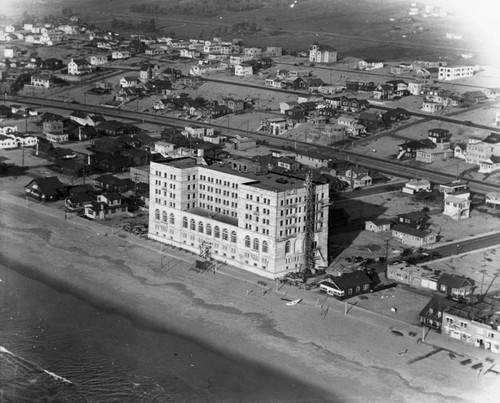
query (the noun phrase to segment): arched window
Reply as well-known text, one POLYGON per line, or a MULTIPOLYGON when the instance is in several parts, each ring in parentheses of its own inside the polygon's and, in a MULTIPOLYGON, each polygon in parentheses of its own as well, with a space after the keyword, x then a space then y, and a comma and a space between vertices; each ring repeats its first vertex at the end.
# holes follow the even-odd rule
POLYGON ((285 244, 285 254, 291 253, 290 252, 291 245, 290 241, 287 241, 285 244))
POLYGON ((215 226, 214 229, 214 235, 216 238, 220 238, 220 228, 217 226, 215 226))
POLYGON ((250 247, 251 243, 251 240, 249 236, 246 236, 245 239, 245 247, 250 247))
POLYGON ((190 224, 190 229, 194 231, 195 229, 196 231, 196 224, 194 219, 191 219, 190 224))
POLYGON ((206 229, 206 234, 210 236, 212 235, 212 229, 211 224, 207 224, 206 229))
POLYGON ((163 211, 162 214, 162 220, 163 222, 167 222, 167 212, 163 211))
POLYGON ((228 230, 224 228, 222 232, 222 238, 224 241, 228 241, 228 230))
POLYGON ((202 221, 199 221, 198 226, 198 232, 199 232, 203 233, 204 229, 204 225, 202 221))
POLYGON ((264 253, 268 253, 268 243, 267 241, 263 241, 262 246, 262 252, 264 253))
POLYGON ((232 231, 231 234, 231 241, 232 243, 236 243, 237 241, 237 236, 235 231, 232 231))
POLYGON ((188 221, 187 217, 183 217, 183 228, 188 228, 188 221))
POLYGON ((258 251, 259 249, 259 240, 256 238, 255 237, 253 241, 253 245, 252 249, 258 251))
POLYGON ((170 213, 170 224, 175 224, 175 218, 173 213, 170 213))
POLYGON ((157 209, 155 211, 155 218, 156 220, 160 220, 160 211, 161 210, 157 209))

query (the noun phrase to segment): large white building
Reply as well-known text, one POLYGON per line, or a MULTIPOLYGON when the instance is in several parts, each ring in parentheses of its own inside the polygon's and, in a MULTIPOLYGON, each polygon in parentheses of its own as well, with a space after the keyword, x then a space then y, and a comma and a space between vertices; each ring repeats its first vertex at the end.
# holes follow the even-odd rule
MULTIPOLYGON (((150 199, 149 238, 205 256, 272 279, 280 277, 289 272, 297 272, 304 268, 306 244, 306 210, 306 189, 303 180, 269 172, 243 172, 245 167, 228 164, 205 165, 203 158, 188 157, 162 163, 152 162, 150 170, 150 199)), ((313 246, 316 267, 327 265, 328 225, 329 184, 314 183, 315 200, 313 246)))
POLYGON ((441 80, 448 81, 472 76, 479 70, 479 66, 462 65, 458 66, 443 66, 439 67, 438 75, 438 79, 441 80))

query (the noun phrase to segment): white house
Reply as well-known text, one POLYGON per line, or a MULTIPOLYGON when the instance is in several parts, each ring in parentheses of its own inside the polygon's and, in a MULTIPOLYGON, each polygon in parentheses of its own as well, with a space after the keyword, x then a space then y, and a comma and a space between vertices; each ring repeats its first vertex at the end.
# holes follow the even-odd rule
POLYGON ((337 61, 337 50, 329 46, 321 45, 317 42, 312 44, 312 45, 309 51, 309 61, 317 63, 333 63, 337 61))
POLYGON ((456 196, 447 196, 444 200, 444 209, 443 214, 448 216, 458 221, 466 219, 470 217, 470 199, 456 196))
POLYGON ((68 74, 73 75, 81 75, 91 73, 93 70, 93 66, 87 61, 83 59, 71 59, 71 60, 68 64, 68 74))
POLYGON ((431 182, 427 180, 421 179, 410 179, 412 180, 408 181, 402 189, 402 192, 408 194, 412 195, 416 193, 423 192, 430 192, 431 190, 431 182))
POLYGON ((239 65, 236 65, 235 68, 235 75, 238 76, 249 76, 253 75, 253 67, 251 64, 243 63, 239 65))

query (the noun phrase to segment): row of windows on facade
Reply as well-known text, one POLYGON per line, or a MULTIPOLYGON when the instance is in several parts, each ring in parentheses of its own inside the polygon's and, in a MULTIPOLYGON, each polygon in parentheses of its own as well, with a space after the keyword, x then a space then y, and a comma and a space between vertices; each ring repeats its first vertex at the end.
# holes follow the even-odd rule
MULTIPOLYGON (((200 190, 205 190, 212 193, 221 194, 227 197, 238 198, 238 193, 224 190, 210 186, 207 186, 202 184, 201 186, 200 184, 200 190)), ((188 186, 188 190, 190 190, 189 184, 188 186)), ((195 185, 193 185, 193 189, 195 189, 195 185)))
POLYGON ((175 190, 176 188, 176 184, 170 183, 169 185, 167 182, 163 182, 163 186, 161 180, 155 180, 155 185, 160 186, 161 186, 164 188, 169 188, 175 190))
MULTIPOLYGON (((155 170, 155 175, 159 177, 162 177, 162 172, 157 170, 156 172, 155 170)), ((170 174, 170 179, 172 180, 176 180, 176 175, 170 174)), ((163 172, 163 176, 164 178, 168 178, 168 176, 167 172, 163 172)))
MULTIPOLYGON (((263 198, 263 204, 271 205, 270 204, 271 200, 267 198, 263 198)), ((252 194, 247 193, 246 198, 249 200, 253 201, 254 199, 252 194)), ((260 196, 256 196, 255 199, 256 202, 259 203, 260 203, 260 196)))
MULTIPOLYGON (((200 175, 200 179, 203 181, 209 182, 210 183, 214 183, 218 185, 222 185, 228 187, 235 188, 233 189, 238 189, 238 184, 220 179, 211 177, 207 177, 206 175, 200 175)), ((195 175, 193 175, 193 180, 195 180, 195 175)), ((188 180, 190 180, 189 177, 188 175, 188 180)))
MULTIPOLYGON (((212 236, 212 228, 211 224, 206 224, 206 232, 204 223, 200 220, 196 226, 196 222, 193 218, 189 223, 188 217, 183 217, 183 228, 188 228, 194 231, 198 230, 201 234, 205 231, 206 235, 212 236)), ((162 219, 162 221, 167 222, 167 221, 171 224, 175 224, 175 217, 173 213, 168 216, 166 212, 160 213, 160 209, 155 211, 155 219, 158 220, 162 219)), ((245 236, 245 247, 252 247, 252 249, 258 251, 260 248, 260 240, 254 237, 253 242, 249 236, 245 236)), ((222 240, 226 241, 230 240, 233 244, 237 242, 237 236, 236 231, 232 231, 229 238, 229 232, 225 227, 222 231, 222 240)), ((215 238, 221 238, 221 232, 219 226, 215 226, 214 229, 213 234, 215 238)), ((262 252, 267 253, 268 251, 268 241, 262 241, 262 252)))

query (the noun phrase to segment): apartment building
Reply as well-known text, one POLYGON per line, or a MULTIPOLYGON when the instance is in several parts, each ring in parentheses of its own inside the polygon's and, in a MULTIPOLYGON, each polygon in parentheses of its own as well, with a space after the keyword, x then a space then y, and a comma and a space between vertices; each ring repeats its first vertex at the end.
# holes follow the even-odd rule
POLYGON ((441 80, 448 81, 473 76, 478 70, 478 66, 461 65, 459 66, 447 66, 439 67, 438 75, 438 79, 441 80))
MULTIPOLYGON (((289 272, 296 272, 302 269, 305 263, 306 217, 306 191, 304 180, 256 169, 251 172, 235 163, 206 165, 202 157, 194 158, 189 157, 161 163, 152 162, 150 170, 150 201, 149 238, 193 252, 202 256, 226 263, 271 279, 279 278, 289 272)), ((314 250, 317 266, 327 264, 328 210, 329 184, 313 183, 316 196, 314 214, 314 250)))

